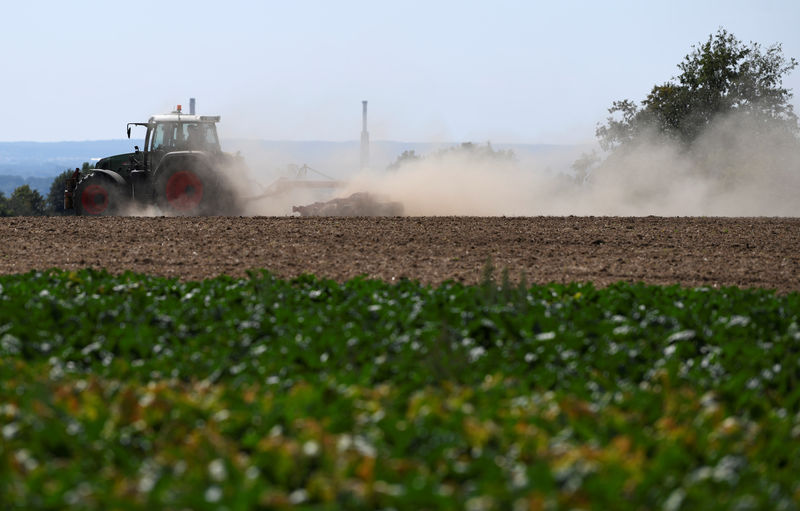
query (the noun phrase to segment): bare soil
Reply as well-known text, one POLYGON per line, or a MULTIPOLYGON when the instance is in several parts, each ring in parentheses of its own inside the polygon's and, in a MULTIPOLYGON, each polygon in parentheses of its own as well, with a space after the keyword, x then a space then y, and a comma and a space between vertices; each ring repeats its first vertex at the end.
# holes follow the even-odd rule
POLYGON ((650 283, 716 287, 728 286, 773 288, 783 292, 800 291, 800 218, 527 217, 523 218, 431 217, 384 218, 210 217, 203 218, 131 217, 88 218, 82 217, 0 217, 0 273, 9 274, 56 267, 65 269, 104 268, 116 273, 128 270, 149 274, 195 280, 221 275, 244 276, 247 270, 265 268, 284 279, 306 273, 342 281, 359 275, 391 281, 405 277, 435 284, 449 279, 473 284, 482 280, 488 259, 499 273, 506 268, 513 282, 524 276, 528 283, 591 281, 600 286, 619 281, 642 281, 650 283))

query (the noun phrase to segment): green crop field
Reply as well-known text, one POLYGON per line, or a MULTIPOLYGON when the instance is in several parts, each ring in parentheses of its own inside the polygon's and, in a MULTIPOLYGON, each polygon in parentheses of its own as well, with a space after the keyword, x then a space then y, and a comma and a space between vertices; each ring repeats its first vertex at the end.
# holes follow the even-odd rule
POLYGON ((621 284, 597 290, 590 285, 514 286, 487 278, 479 287, 447 283, 434 288, 406 280, 395 284, 359 279, 341 284, 308 276, 285 282, 262 272, 241 280, 222 277, 196 283, 129 274, 52 271, 0 277, 0 507, 7 509, 430 509, 475 510, 604 509, 798 509, 800 498, 800 295, 730 288, 720 290, 621 284))

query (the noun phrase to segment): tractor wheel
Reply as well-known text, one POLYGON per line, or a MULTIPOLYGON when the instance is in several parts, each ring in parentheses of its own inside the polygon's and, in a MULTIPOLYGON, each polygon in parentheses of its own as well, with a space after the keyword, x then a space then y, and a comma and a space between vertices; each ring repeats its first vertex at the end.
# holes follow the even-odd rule
POLYGON ((204 165, 198 164, 175 162, 160 171, 156 179, 155 188, 158 205, 164 213, 172 215, 191 216, 197 216, 214 215, 218 207, 216 203, 218 196, 218 180, 211 170, 204 165))
POLYGON ((102 174, 91 173, 80 181, 76 188, 74 196, 74 207, 77 215, 96 216, 122 215, 130 201, 130 197, 122 186, 102 174))

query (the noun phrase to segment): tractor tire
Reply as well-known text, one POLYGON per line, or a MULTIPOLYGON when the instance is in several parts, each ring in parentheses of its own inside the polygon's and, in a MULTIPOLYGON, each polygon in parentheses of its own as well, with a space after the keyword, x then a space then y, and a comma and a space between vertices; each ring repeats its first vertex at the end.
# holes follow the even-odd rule
POLYGON ((219 193, 220 181, 213 171, 204 164, 197 162, 176 161, 168 164, 165 168, 161 169, 155 179, 155 193, 158 206, 164 214, 180 216, 206 216, 218 214, 222 205, 218 204, 221 198, 219 193))
POLYGON ((78 182, 74 195, 74 207, 76 215, 91 216, 111 216, 124 214, 130 204, 130 195, 123 186, 103 174, 91 173, 78 182))

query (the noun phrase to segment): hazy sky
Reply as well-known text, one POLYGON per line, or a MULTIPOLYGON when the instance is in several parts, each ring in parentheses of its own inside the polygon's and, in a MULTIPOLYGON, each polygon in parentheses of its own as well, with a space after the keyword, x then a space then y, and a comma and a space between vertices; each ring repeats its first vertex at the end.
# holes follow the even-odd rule
MULTIPOLYGON (((200 113, 222 115, 221 136, 292 140, 356 140, 359 136, 361 99, 369 100, 371 138, 406 141, 482 141, 532 143, 575 143, 588 141, 614 99, 643 99, 653 85, 673 78, 684 55, 722 26, 744 41, 756 41, 766 46, 780 42, 787 56, 800 57, 800 1, 728 1, 674 0, 667 2, 633 1, 402 1, 147 1, 121 2, 77 0, 71 1, 4 1, 0 23, 0 44, 3 48, 0 141, 44 141, 124 138, 125 122, 145 121, 150 114, 166 112, 196 96, 200 113)), ((797 69, 785 84, 800 95, 800 73, 797 69)))

